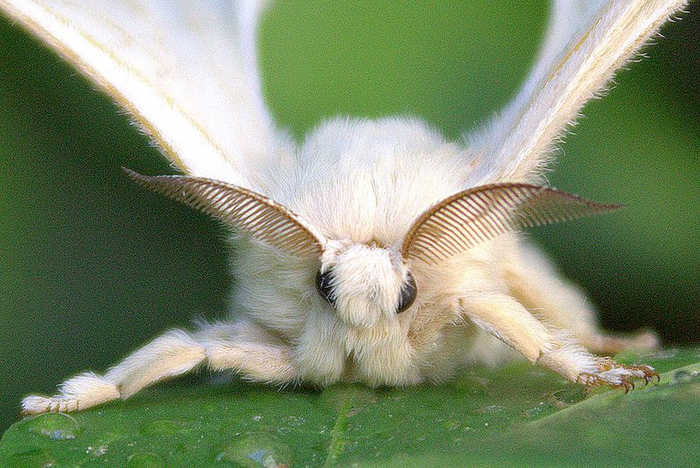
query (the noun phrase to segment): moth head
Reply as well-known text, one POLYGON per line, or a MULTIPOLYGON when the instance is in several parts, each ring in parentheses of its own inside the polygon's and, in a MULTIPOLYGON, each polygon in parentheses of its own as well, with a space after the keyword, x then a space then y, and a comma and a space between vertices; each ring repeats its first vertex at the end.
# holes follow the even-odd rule
POLYGON ((340 318, 346 323, 354 327, 363 328, 371 327, 383 320, 394 320, 397 314, 407 311, 415 300, 418 292, 415 280, 397 249, 385 248, 374 242, 366 244, 354 243, 350 241, 332 241, 327 243, 322 259, 322 264, 316 276, 316 286, 319 293, 333 307, 340 318))

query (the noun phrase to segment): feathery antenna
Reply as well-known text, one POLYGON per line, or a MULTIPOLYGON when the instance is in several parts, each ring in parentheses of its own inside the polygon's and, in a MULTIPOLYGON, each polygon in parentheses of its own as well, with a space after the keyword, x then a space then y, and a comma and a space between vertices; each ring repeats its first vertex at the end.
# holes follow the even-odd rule
POLYGON ((123 168, 126 173, 140 185, 184 203, 189 206, 213 216, 236 228, 241 229, 261 241, 299 256, 313 255, 320 256, 323 250, 321 242, 311 227, 306 225, 296 214, 273 200, 246 189, 211 179, 188 176, 145 176, 129 169, 123 168))
POLYGON ((617 204, 604 204, 591 201, 572 194, 541 186, 519 183, 499 183, 472 188, 456 194, 442 201, 427 211, 416 221, 406 237, 402 246, 402 254, 405 259, 415 259, 435 264, 452 256, 466 251, 475 245, 489 240, 499 235, 519 228, 548 224, 614 211, 624 206, 617 204))

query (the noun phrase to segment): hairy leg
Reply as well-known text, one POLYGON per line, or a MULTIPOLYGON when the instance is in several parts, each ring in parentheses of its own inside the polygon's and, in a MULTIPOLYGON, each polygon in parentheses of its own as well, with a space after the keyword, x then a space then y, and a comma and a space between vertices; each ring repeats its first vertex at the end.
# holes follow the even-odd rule
POLYGON ((267 332, 258 326, 251 323, 223 323, 205 324, 195 336, 198 342, 205 348, 208 368, 216 371, 235 370, 247 379, 276 384, 286 384, 299 378, 299 372, 290 348, 273 337, 267 332))
POLYGON ((293 364, 290 350, 272 340, 264 340, 266 334, 252 325, 239 323, 205 325, 194 335, 181 330, 172 330, 157 338, 132 354, 101 376, 90 372, 78 375, 61 384, 58 394, 48 397, 33 395, 22 400, 23 413, 30 414, 48 412, 69 412, 87 408, 120 398, 125 399, 147 386, 159 381, 186 373, 203 364, 215 370, 234 370, 253 380, 281 383, 293 381, 297 374, 293 364))
POLYGON ((618 364, 609 359, 595 356, 578 344, 576 340, 567 331, 550 328, 532 315, 525 307, 512 297, 495 290, 471 291, 460 299, 460 305, 464 314, 478 326, 489 332, 522 354, 532 362, 537 362, 548 367, 571 381, 590 386, 604 385, 628 389, 633 386, 632 379, 642 378, 648 381, 657 374, 649 366, 627 366, 618 364))
POLYGON ((583 346, 596 353, 615 354, 624 349, 650 350, 658 347, 658 339, 653 332, 643 332, 633 336, 606 334, 599 329, 593 307, 582 292, 559 274, 543 252, 527 242, 521 242, 520 258, 514 259, 506 265, 506 279, 511 293, 517 300, 531 311, 555 326, 569 330, 583 346))

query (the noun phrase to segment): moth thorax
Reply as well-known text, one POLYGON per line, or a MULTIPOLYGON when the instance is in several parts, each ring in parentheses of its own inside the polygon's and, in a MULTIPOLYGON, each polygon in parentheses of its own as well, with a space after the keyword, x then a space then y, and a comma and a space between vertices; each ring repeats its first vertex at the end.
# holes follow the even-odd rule
POLYGON ((334 308, 339 317, 351 326, 362 328, 371 327, 385 320, 396 320, 402 290, 409 275, 408 270, 402 261, 399 253, 383 248, 361 244, 354 244, 335 253, 330 263, 323 267, 331 269, 334 308))

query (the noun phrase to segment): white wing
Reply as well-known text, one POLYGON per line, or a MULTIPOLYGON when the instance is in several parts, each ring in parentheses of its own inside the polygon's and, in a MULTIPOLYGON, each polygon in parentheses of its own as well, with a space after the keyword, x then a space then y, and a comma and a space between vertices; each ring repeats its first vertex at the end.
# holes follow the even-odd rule
POLYGON ((475 174, 469 185, 475 185, 500 181, 528 181, 537 182, 550 157, 554 145, 568 126, 573 123, 584 104, 602 90, 612 77, 671 16, 687 4, 687 0, 553 0, 551 17, 545 41, 531 74, 514 100, 501 114, 482 131, 467 137, 474 160, 475 174))
POLYGON ((0 0, 0 9, 23 25, 91 78, 123 107, 163 150, 168 158, 186 173, 248 187, 256 186, 255 176, 259 167, 274 155, 276 139, 272 123, 263 101, 256 60, 256 21, 265 1, 113 0, 0 0))

